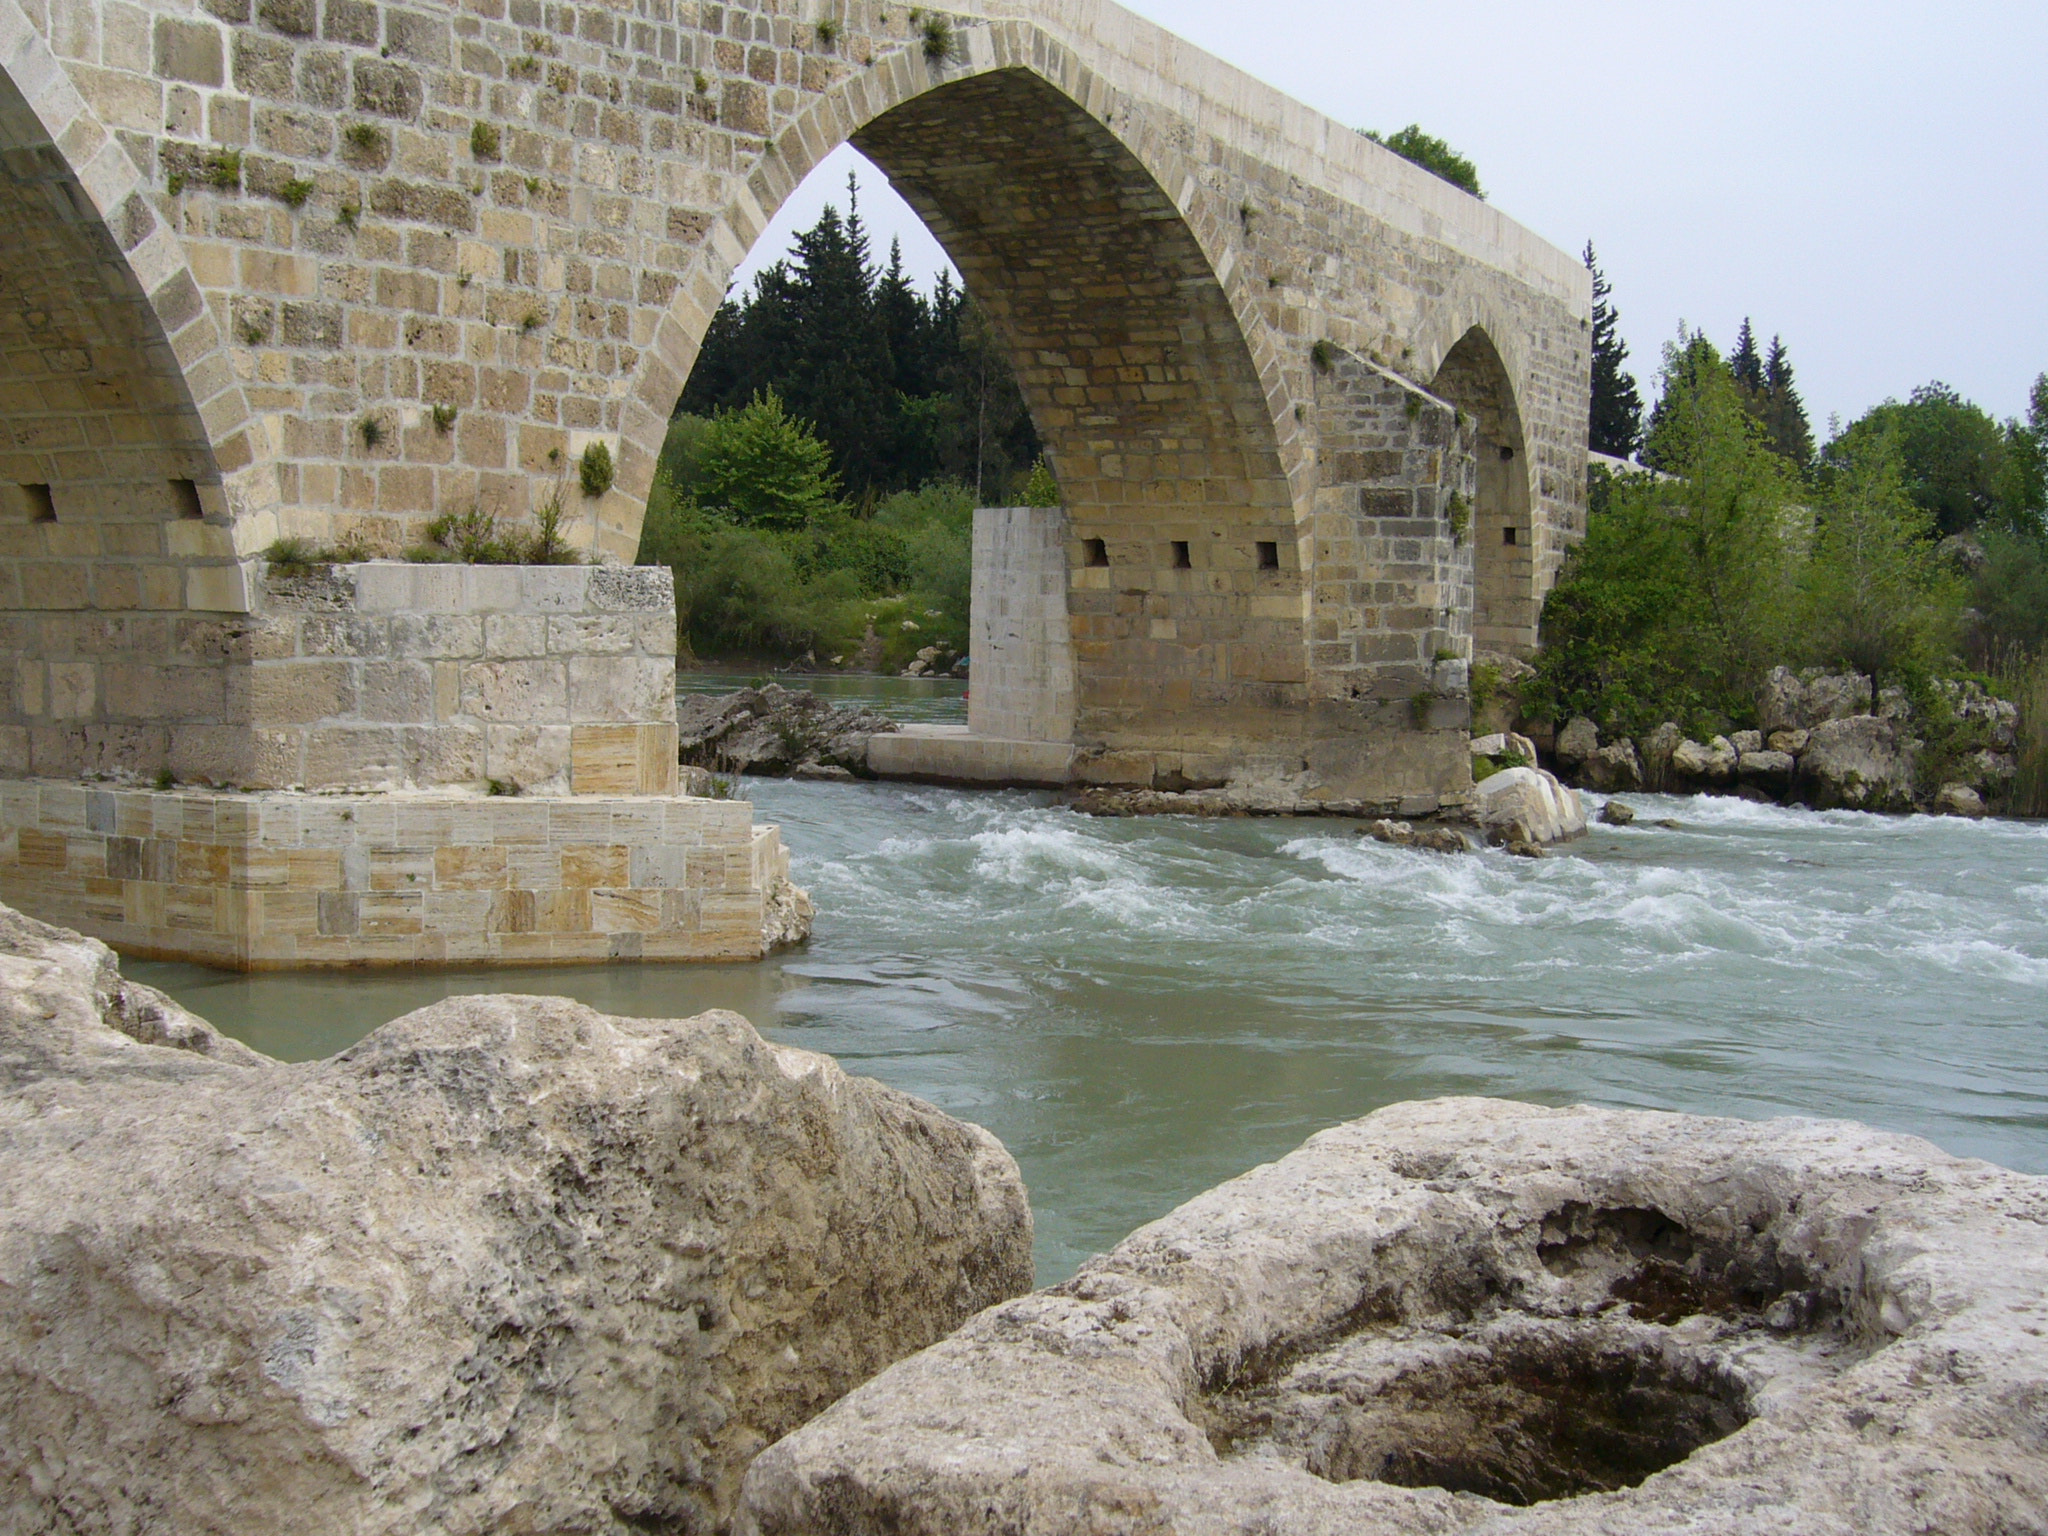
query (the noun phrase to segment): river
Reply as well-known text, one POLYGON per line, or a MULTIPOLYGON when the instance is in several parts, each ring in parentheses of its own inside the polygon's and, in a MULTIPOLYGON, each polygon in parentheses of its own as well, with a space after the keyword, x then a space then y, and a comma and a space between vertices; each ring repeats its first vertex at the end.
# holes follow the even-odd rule
POLYGON ((2031 1172, 2048 1172, 2048 824, 1817 814, 1727 800, 1628 797, 1643 819, 1594 834, 1544 861, 1417 854, 1363 840, 1348 821, 1087 819, 1028 793, 745 781, 761 817, 779 823, 820 912, 810 945, 759 965, 244 977, 163 963, 125 967, 260 1049, 293 1060, 329 1054, 395 1014, 455 992, 563 992, 615 1013, 660 1017, 731 1006, 779 1039, 812 1048, 992 1129, 1019 1158, 1037 1211, 1039 1278, 1047 1282, 1197 1191, 1292 1148, 1314 1130, 1398 1100, 1461 1093, 1729 1114, 1850 1116, 2031 1172))

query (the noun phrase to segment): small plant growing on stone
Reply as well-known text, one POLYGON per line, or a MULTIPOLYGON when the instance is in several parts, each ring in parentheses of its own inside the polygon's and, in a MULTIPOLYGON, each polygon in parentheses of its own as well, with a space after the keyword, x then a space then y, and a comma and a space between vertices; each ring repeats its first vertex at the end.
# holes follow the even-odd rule
POLYGON ((1412 697, 1409 702, 1410 721, 1416 730, 1425 730, 1429 728, 1432 710, 1438 696, 1434 691, 1425 691, 1412 697))
POLYGON ((242 167, 242 153, 238 150, 227 150, 210 157, 206 164, 207 178, 211 185, 220 190, 239 190, 241 185, 242 167))
POLYGON ((1055 507, 1061 504, 1060 492, 1056 479, 1042 458, 1034 462, 1022 493, 1023 505, 1030 507, 1055 507))
POLYGON ((539 329, 545 321, 539 311, 530 309, 525 312, 520 321, 520 330, 522 335, 530 334, 539 329))
POLYGON ((474 158, 481 161, 495 161, 499 158, 501 141, 498 128, 490 123, 479 121, 473 125, 470 135, 470 147, 474 158))
POLYGON ((516 563, 517 554, 509 550, 494 514, 479 505, 466 511, 443 513, 430 522, 425 530, 427 546, 412 553, 411 558, 430 562, 451 560, 473 564, 516 563))
POLYGON ((269 314, 252 314, 242 318, 239 325, 239 332, 246 345, 253 347, 261 344, 269 337, 271 324, 269 314))
POLYGON ((715 776, 710 779, 708 798, 716 800, 729 800, 733 798, 733 784, 729 778, 715 776))
POLYGON ((359 211, 358 205, 354 203, 344 203, 337 209, 336 222, 339 227, 352 231, 357 228, 359 211))
POLYGON ((921 48, 927 60, 933 63, 944 63, 954 55, 958 41, 952 19, 942 14, 926 14, 916 23, 921 37, 921 48))
POLYGON ((1422 411, 1422 402, 1420 396, 1409 392, 1404 399, 1404 412, 1408 419, 1413 420, 1419 417, 1422 411))
POLYGON ((1257 210, 1248 202, 1242 202, 1238 210, 1241 226, 1248 233, 1257 215, 1257 210))
POLYGON ((1336 360, 1336 350, 1327 339, 1318 339, 1311 348, 1310 357, 1313 366, 1317 372, 1326 374, 1332 371, 1336 360))
POLYGON ((516 797, 522 793, 522 789, 516 780, 508 779, 489 778, 486 782, 488 795, 492 797, 516 797))
POLYGON ((434 427, 439 434, 445 436, 449 434, 457 418, 457 410, 452 404, 445 402, 437 402, 431 407, 430 418, 434 427))
POLYGON ((695 94, 702 96, 708 95, 710 88, 710 82, 706 74, 699 69, 694 75, 693 85, 695 94))
POLYGON ((614 464, 608 445, 602 442, 594 442, 587 446, 582 455, 579 466, 579 479, 584 495, 591 498, 600 497, 611 488, 614 478, 614 464))
POLYGON ((160 792, 166 792, 176 787, 177 780, 172 770, 167 765, 160 768, 154 777, 153 783, 156 790, 160 792))
POLYGON ((384 441, 385 429, 380 419, 373 415, 366 415, 359 420, 357 426, 358 434, 365 448, 373 451, 384 441))
POLYGON ((181 171, 173 171, 167 176, 166 189, 169 196, 176 197, 181 196, 186 184, 186 174, 181 171))
POLYGON ((549 85, 558 95, 569 95, 576 87, 576 78, 574 70, 564 65, 555 65, 549 69, 549 85))
POLYGON ((839 36, 839 24, 831 18, 819 19, 814 28, 814 34, 819 47, 828 50, 833 48, 839 36))
POLYGON ((560 486, 558 485, 536 514, 536 531, 524 554, 525 563, 537 565, 561 565, 578 563, 578 557, 561 532, 566 516, 562 503, 560 486))
POLYGON ((307 540, 290 536, 277 539, 263 553, 272 574, 283 576, 297 576, 307 574, 323 562, 320 551, 307 540))
POLYGON ((524 187, 529 196, 536 196, 540 193, 542 185, 540 178, 530 176, 525 178, 524 187))
POLYGON ((512 77, 522 79, 538 79, 540 72, 540 65, 538 59, 532 55, 524 55, 515 59, 508 68, 508 72, 512 77))
POLYGON ((1462 492, 1453 492, 1446 507, 1446 515, 1455 543, 1462 544, 1469 530, 1471 521, 1471 504, 1462 492))
POLYGON ((1306 422, 1308 413, 1306 406, 1301 403, 1296 403, 1294 407, 1294 415, 1297 422, 1306 422))
POLYGON ((293 209, 302 208, 316 190, 316 184, 311 180, 300 178, 293 178, 282 184, 277 193, 280 200, 293 209))
POLYGON ((363 154, 373 154, 381 152, 384 146, 383 132, 376 126, 368 123, 354 123, 344 130, 343 137, 346 147, 363 154))
POLYGON ((457 276, 458 288, 467 289, 472 283, 474 274, 465 269, 459 272, 457 276))

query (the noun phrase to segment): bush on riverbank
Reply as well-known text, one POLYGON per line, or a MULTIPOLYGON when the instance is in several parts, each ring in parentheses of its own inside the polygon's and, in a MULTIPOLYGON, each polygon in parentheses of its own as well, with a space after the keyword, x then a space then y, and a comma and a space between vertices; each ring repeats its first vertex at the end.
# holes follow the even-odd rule
POLYGON ((744 408, 709 418, 681 416, 672 425, 649 503, 640 552, 641 563, 669 565, 675 571, 680 644, 686 657, 799 660, 898 672, 927 646, 962 655, 967 643, 973 495, 945 481, 885 498, 863 519, 842 500, 827 450, 805 424, 787 415, 775 395, 763 395, 744 408))

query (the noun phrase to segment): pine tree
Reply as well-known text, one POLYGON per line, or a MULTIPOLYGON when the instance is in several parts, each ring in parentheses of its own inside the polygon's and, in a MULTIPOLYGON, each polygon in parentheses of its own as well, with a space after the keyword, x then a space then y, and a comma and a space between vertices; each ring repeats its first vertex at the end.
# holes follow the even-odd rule
POLYGON ((1787 348, 1780 337, 1774 335, 1764 370, 1762 423, 1773 449, 1804 472, 1811 466, 1814 453, 1813 435, 1801 398, 1795 386, 1787 348))
POLYGON ((1765 393, 1765 377, 1763 361, 1758 352, 1750 319, 1745 316, 1739 331, 1735 347, 1727 359, 1730 374, 1754 411, 1765 393))
POLYGON ((1594 452, 1627 459, 1640 445, 1642 429, 1642 405, 1635 377, 1624 368, 1629 349, 1618 333, 1618 314, 1608 300, 1612 288, 1598 265, 1590 240, 1583 255, 1593 281, 1592 346, 1592 395, 1589 422, 1589 447, 1594 452))

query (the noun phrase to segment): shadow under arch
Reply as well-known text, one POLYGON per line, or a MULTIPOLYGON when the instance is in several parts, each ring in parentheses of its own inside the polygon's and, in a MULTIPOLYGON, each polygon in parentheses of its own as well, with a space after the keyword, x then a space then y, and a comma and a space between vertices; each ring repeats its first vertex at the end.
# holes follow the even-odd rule
MULTIPOLYGON (((1209 251, 1226 249, 1223 226, 1186 176, 1177 202, 1141 154, 1103 119, 1116 116, 1103 87, 1033 28, 969 28, 967 63, 937 70, 908 52, 880 61, 782 137, 724 228, 707 237, 728 271, 806 172, 841 142, 852 142, 882 169, 952 257, 1007 350, 1067 504, 1073 575, 1070 598, 1076 667, 1076 745, 1202 753, 1296 728, 1280 723, 1307 696, 1294 487, 1289 474, 1302 460, 1292 422, 1277 424, 1271 401, 1285 397, 1248 304, 1233 296, 1209 251), (1083 557, 1083 547, 1100 548, 1106 566, 1083 557)), ((702 282, 686 285, 667 317, 689 333, 656 343, 665 366, 643 377, 629 425, 621 491, 642 497, 667 416, 715 308, 702 282)))
POLYGON ((1520 410, 1509 371, 1486 328, 1474 324, 1450 347, 1429 386, 1431 393, 1476 419, 1476 489, 1470 529, 1473 546, 1473 648, 1523 656, 1535 649, 1540 605, 1537 592, 1537 533, 1532 515, 1530 462, 1520 410))
POLYGON ((33 93, 0 67, 0 354, 10 387, 0 480, 0 509, 12 521, 54 512, 57 523, 119 525, 124 533, 44 535, 40 552, 67 562, 62 607, 244 606, 237 579, 187 583, 179 566, 231 562, 237 529, 209 542, 161 533, 160 525, 199 520, 228 526, 242 513, 275 506, 275 478, 256 451, 246 402, 179 240, 155 209, 134 163, 54 61, 38 69, 48 47, 31 27, 22 53, 33 93))

